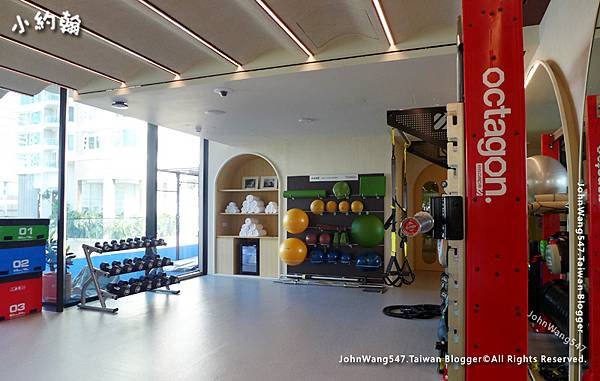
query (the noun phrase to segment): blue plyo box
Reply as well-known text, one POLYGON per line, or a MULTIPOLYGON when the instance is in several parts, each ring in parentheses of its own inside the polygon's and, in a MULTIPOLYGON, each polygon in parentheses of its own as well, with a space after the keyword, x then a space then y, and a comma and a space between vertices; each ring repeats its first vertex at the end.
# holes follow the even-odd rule
POLYGON ((38 245, 36 246, 14 248, 6 248, 0 249, 0 277, 12 276, 16 275, 43 271, 45 268, 45 245, 38 245))

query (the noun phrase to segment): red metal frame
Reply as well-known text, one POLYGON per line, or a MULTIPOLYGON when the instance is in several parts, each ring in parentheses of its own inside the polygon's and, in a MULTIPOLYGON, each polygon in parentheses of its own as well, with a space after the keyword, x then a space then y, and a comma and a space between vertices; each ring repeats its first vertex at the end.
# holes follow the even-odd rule
MULTIPOLYGON (((465 101, 466 184, 466 352, 469 357, 501 354, 522 356, 527 354, 528 316, 527 306, 528 274, 528 223, 526 188, 526 135, 525 131, 522 2, 497 0, 463 0, 464 81, 465 101)), ((503 362, 471 365, 466 368, 466 379, 475 381, 526 380, 527 366, 503 362)))
MULTIPOLYGON (((598 302, 600 298, 600 238, 597 233, 600 229, 600 127, 600 121, 597 96, 587 96, 586 150, 587 166, 587 193, 588 199, 587 222, 588 240, 587 244, 588 256, 587 261, 589 284, 589 289, 587 305, 589 309, 588 315, 589 329, 589 343, 600 343, 600 306, 598 302)), ((587 381, 600 379, 600 351, 591 344, 588 349, 590 367, 584 377, 587 381)))

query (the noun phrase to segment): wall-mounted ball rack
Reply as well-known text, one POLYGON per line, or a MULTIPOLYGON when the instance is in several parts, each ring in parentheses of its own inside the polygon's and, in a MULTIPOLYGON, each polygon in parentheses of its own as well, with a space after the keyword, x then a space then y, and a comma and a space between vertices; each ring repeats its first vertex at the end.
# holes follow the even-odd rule
MULTIPOLYGON (((384 267, 375 268, 369 271, 365 271, 356 267, 355 263, 358 256, 369 252, 378 254, 383 262, 385 252, 383 243, 374 247, 366 248, 352 242, 350 228, 354 219, 361 215, 373 214, 384 221, 385 217, 384 213, 385 207, 384 196, 365 196, 360 194, 359 187, 359 180, 346 180, 351 189, 350 195, 344 199, 350 202, 360 200, 364 205, 363 211, 359 213, 350 212, 329 212, 325 211, 321 214, 311 213, 310 204, 316 198, 287 198, 287 209, 298 208, 305 211, 308 215, 310 222, 306 231, 300 234, 287 234, 288 238, 298 238, 304 242, 307 234, 312 233, 318 234, 327 233, 331 234, 332 242, 328 244, 309 244, 307 257, 305 261, 299 265, 287 267, 288 277, 301 276, 314 276, 337 277, 341 279, 356 279, 363 283, 382 283, 384 267), (349 254, 351 259, 350 263, 342 263, 339 259, 334 263, 329 262, 319 263, 311 263, 311 250, 319 248, 325 251, 334 249, 341 254, 349 254), (345 231, 350 240, 346 243, 341 243, 337 246, 333 244, 333 236, 336 231, 345 231)), ((287 180, 287 191, 312 190, 331 190, 337 181, 324 181, 310 182, 310 176, 289 176, 287 180)), ((324 197, 318 197, 326 203, 331 200, 338 202, 343 201, 337 199, 328 191, 324 197)), ((383 176, 383 174, 361 174, 360 176, 383 176)))

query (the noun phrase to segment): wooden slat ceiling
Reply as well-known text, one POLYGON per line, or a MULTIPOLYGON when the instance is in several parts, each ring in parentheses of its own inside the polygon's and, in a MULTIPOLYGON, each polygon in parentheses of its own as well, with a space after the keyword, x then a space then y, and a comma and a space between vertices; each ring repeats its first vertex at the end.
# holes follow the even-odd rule
MULTIPOLYGON (((118 89, 122 83, 105 78, 100 73, 123 82, 129 87, 201 76, 210 76, 239 71, 305 62, 308 58, 286 33, 280 28, 254 0, 15 0, 1 0, 0 25, 0 64, 75 89, 81 93, 118 89), (80 16, 83 28, 79 37, 62 34, 58 31, 36 31, 34 17, 40 8, 60 15, 65 10, 80 16), (29 20, 31 25, 23 36, 11 31, 18 15, 29 20), (200 37, 242 65, 241 70, 189 34, 200 37), (85 67, 81 68, 29 49, 18 42, 85 67), (153 6, 188 31, 183 30, 152 10, 153 6)), ((390 48, 371 0, 265 0, 269 7, 312 52, 315 60, 367 53, 385 52, 390 48)), ((453 31, 459 0, 428 0, 426 6, 415 6, 413 1, 383 0, 383 5, 392 22, 398 25, 396 33, 403 35, 402 29, 412 30, 395 48, 417 44, 421 46, 428 44, 428 28, 410 28, 416 21, 414 13, 437 7, 443 10, 430 16, 425 22, 437 24, 436 30, 448 31, 446 42, 453 42, 453 31), (402 13, 398 6, 400 2, 405 3, 411 13, 402 13)))
MULTIPOLYGON (((214 76, 240 71, 303 63, 309 58, 254 0, 0 0, 0 67, 4 66, 75 89, 82 94, 120 89, 122 81, 128 87, 199 77, 214 76), (58 31, 36 31, 34 17, 40 8, 58 14, 67 11, 80 16, 83 28, 79 37, 62 34, 58 31), (29 20, 30 26, 26 34, 21 35, 11 31, 17 15, 29 20), (198 40, 202 38, 223 54, 217 54, 198 40), (226 55, 241 65, 240 69, 222 56, 226 55), (22 44, 45 51, 48 56, 27 48, 22 44), (157 13, 166 15, 182 27, 175 25, 157 13), (65 60, 81 66, 69 64, 65 60)), ((371 0, 263 0, 318 60, 365 54, 381 53, 391 50, 453 43, 457 16, 460 12, 460 0, 380 0, 396 42, 391 48, 371 0)), ((527 0, 524 5, 527 23, 538 23, 546 8, 548 0, 527 0)), ((0 88, 12 86, 25 93, 36 89, 29 77, 23 77, 23 85, 5 75, 0 77, 0 88)))

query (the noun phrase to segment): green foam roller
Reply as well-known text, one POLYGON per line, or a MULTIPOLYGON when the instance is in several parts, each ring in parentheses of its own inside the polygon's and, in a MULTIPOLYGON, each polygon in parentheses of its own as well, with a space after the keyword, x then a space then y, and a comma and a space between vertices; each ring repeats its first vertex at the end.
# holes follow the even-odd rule
POLYGON ((322 198, 326 197, 326 190, 289 190, 283 192, 283 197, 286 198, 303 199, 310 198, 322 198))

